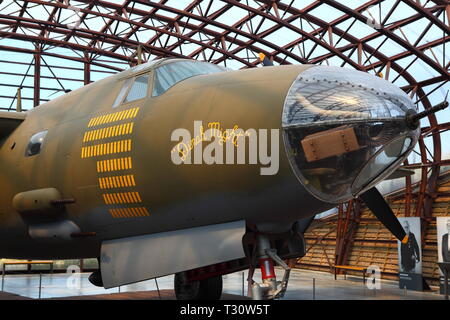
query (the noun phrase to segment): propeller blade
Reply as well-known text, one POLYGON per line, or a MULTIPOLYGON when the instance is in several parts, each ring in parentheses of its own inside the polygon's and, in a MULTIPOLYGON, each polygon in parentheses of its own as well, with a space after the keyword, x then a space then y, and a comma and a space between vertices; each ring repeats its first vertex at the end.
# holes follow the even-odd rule
POLYGON ((415 171, 402 168, 399 168, 386 178, 383 180, 390 180, 407 177, 407 176, 411 176, 415 174, 415 171))
POLYGON ((374 187, 360 195, 360 198, 364 201, 367 206, 373 213, 393 235, 403 243, 407 243, 408 237, 400 223, 394 214, 392 210, 379 191, 374 187))
POLYGON ((302 219, 297 221, 296 226, 297 229, 299 233, 304 234, 308 228, 312 223, 314 221, 315 215, 313 215, 313 216, 305 218, 302 219))
POLYGON ((263 53, 259 53, 259 58, 263 65, 264 66, 274 66, 273 62, 264 54, 263 53))

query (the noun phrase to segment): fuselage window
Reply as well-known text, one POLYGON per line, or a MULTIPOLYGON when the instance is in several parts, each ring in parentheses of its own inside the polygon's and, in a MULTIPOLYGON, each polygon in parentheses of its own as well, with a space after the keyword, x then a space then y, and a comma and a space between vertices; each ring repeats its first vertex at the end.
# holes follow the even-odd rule
POLYGON ((188 78, 199 75, 208 74, 226 71, 227 69, 213 64, 201 62, 189 61, 179 61, 181 62, 176 62, 165 64, 161 66, 156 69, 155 79, 153 89, 152 96, 158 96, 164 93, 170 88, 176 84, 188 78))
POLYGON ((40 153, 45 137, 46 136, 48 131, 46 130, 35 134, 31 137, 26 149, 25 156, 28 157, 33 156, 40 153))

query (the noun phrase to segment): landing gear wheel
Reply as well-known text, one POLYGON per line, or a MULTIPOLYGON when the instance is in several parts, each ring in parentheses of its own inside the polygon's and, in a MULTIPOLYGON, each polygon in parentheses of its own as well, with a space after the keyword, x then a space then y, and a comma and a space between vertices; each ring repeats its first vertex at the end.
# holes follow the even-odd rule
POLYGON ((177 300, 219 300, 221 296, 222 292, 222 286, 223 284, 221 276, 213 277, 197 281, 193 281, 188 283, 185 282, 185 275, 182 273, 175 274, 174 285, 175 293, 177 300))

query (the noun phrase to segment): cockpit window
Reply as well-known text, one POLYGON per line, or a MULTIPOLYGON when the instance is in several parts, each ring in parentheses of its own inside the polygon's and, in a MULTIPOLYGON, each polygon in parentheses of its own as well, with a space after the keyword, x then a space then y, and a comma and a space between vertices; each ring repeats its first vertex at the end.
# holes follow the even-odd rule
POLYGON ((120 105, 122 102, 133 80, 134 79, 130 78, 125 81, 113 105, 113 109, 114 108, 120 105))
POLYGON ((140 99, 145 98, 147 95, 149 79, 149 74, 145 74, 134 78, 130 78, 125 81, 112 107, 116 107, 124 103, 126 103, 140 99))
POLYGON ((156 71, 154 83, 152 96, 158 96, 164 93, 170 88, 176 84, 188 78, 199 75, 215 73, 226 71, 227 69, 213 64, 195 61, 181 61, 165 64, 157 68, 156 71))
POLYGON ((40 153, 45 137, 48 131, 46 130, 35 134, 31 137, 26 149, 25 156, 28 157, 36 155, 40 153))
POLYGON ((136 78, 127 96, 124 101, 124 103, 140 99, 145 98, 147 94, 149 76, 146 74, 147 75, 143 75, 136 78))

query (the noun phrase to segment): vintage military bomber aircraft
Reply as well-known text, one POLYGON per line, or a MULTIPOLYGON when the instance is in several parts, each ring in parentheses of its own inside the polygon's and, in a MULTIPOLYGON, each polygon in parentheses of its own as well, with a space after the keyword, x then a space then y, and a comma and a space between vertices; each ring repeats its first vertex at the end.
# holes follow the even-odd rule
POLYGON ((304 230, 313 216, 355 197, 361 197, 377 217, 399 240, 405 240, 405 233, 375 185, 393 174, 414 147, 419 137, 419 119, 426 114, 417 114, 415 106, 405 93, 387 81, 363 72, 335 67, 304 65, 271 66, 264 56, 267 67, 235 71, 204 62, 179 59, 163 59, 142 64, 68 93, 26 112, 0 112, 0 119, 0 256, 5 258, 48 259, 99 258, 99 269, 89 277, 93 284, 109 288, 175 273, 175 291, 178 299, 219 299, 222 289, 222 275, 250 267, 249 286, 254 298, 272 299, 282 297, 287 287, 289 268, 282 259, 301 257, 305 254, 304 230), (274 264, 282 266, 286 272, 282 281, 275 281, 274 264), (253 282, 253 270, 259 266, 262 272, 262 283, 253 282))

